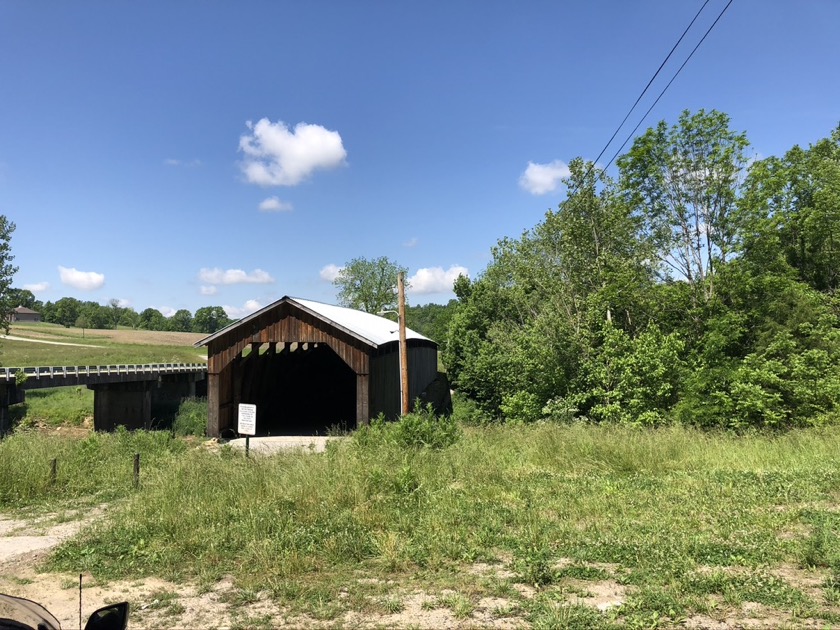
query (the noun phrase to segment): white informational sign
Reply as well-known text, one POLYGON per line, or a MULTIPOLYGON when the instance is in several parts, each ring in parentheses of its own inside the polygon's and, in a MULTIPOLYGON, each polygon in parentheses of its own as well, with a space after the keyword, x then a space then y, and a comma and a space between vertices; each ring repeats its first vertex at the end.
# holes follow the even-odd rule
POLYGON ((255 404, 240 403, 238 406, 238 426, 237 430, 239 434, 253 436, 256 432, 256 412, 257 408, 255 404))

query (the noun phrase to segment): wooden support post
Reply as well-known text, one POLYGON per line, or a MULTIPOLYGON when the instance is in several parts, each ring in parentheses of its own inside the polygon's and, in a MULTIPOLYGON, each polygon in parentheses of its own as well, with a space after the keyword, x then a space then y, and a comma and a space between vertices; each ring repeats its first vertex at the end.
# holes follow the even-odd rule
POLYGON ((50 470, 50 485, 53 486, 57 483, 57 459, 53 458, 51 461, 50 470))
POLYGON ((208 407, 208 420, 206 432, 207 436, 218 438, 220 435, 220 394, 219 390, 220 382, 220 375, 208 373, 208 389, 207 393, 208 407))
POLYGON ((410 397, 408 375, 408 357, 406 335, 406 325, 405 320, 406 316, 404 272, 400 272, 398 276, 398 293, 399 347, 400 371, 401 411, 401 415, 405 415, 409 413, 410 409, 410 397))
POLYGON ((140 454, 135 452, 134 459, 134 476, 133 480, 135 489, 139 488, 140 476, 140 454))

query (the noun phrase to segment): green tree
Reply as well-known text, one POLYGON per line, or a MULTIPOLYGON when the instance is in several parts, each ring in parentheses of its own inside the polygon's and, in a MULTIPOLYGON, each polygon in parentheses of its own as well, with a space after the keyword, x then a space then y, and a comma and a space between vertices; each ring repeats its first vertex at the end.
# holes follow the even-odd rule
POLYGON ((692 287, 695 303, 709 302, 714 294, 714 273, 717 265, 731 259, 737 253, 740 234, 737 209, 737 202, 746 159, 745 152, 748 142, 745 134, 733 132, 729 127, 729 117, 721 112, 701 110, 694 114, 684 110, 677 125, 670 127, 663 121, 635 140, 630 151, 618 160, 622 190, 628 201, 643 220, 643 234, 654 243, 662 277, 683 279, 692 287))
POLYGON ((86 301, 81 303, 80 308, 80 314, 85 316, 89 328, 98 329, 105 329, 112 328, 113 324, 112 315, 112 310, 108 306, 104 306, 94 301, 86 301))
POLYGON ((169 329, 178 332, 188 332, 192 331, 193 321, 193 317, 190 311, 186 309, 180 309, 173 314, 169 319, 169 329))
POLYGON ((475 282, 459 279, 455 286, 459 301, 449 332, 443 359, 454 383, 490 414, 525 420, 536 420, 547 402, 568 396, 597 333, 607 320, 631 329, 637 325, 652 275, 644 262, 651 256, 636 237, 637 223, 628 205, 615 191, 614 184, 581 159, 571 161, 566 197, 556 211, 547 212, 543 221, 517 239, 502 239, 493 250, 493 261, 475 282))
POLYGON ((82 303, 77 299, 69 297, 64 297, 55 302, 51 321, 62 325, 66 327, 70 327, 74 325, 76 320, 81 313, 82 303))
POLYGON ((745 192, 742 206, 750 221, 745 252, 760 265, 772 265, 778 269, 778 262, 782 259, 795 270, 800 279, 819 291, 832 292, 840 289, 840 126, 832 134, 806 149, 795 146, 781 158, 771 157, 753 164, 745 184, 745 192))
POLYGON ((9 294, 13 277, 18 269, 12 263, 14 257, 11 252, 11 236, 16 227, 14 223, 9 221, 5 215, 0 215, 0 325, 6 333, 8 333, 11 316, 11 311, 19 305, 12 303, 9 294))
POLYGON ((9 288, 7 293, 8 297, 8 301, 13 307, 23 307, 35 310, 37 311, 38 301, 33 293, 26 289, 9 288))
POLYGON ((122 315, 125 309, 120 304, 120 300, 113 298, 109 300, 108 304, 110 319, 111 326, 116 329, 122 317, 122 315))
POLYGON ((209 307, 203 307, 198 309, 193 317, 192 330, 196 332, 211 334, 230 324, 232 321, 221 306, 213 306, 209 307))
POLYGON ((139 326, 146 330, 154 330, 158 331, 166 329, 166 319, 161 312, 156 309, 149 307, 142 311, 139 316, 139 326))
POLYGON ((398 276, 400 272, 407 273, 407 269, 383 256, 372 260, 361 257, 353 259, 344 265, 333 283, 339 289, 337 298, 340 305, 376 314, 384 310, 396 309, 398 298, 398 276))
POLYGON ((451 300, 448 304, 444 305, 432 303, 420 306, 409 306, 406 310, 407 327, 435 341, 442 347, 446 341, 448 327, 456 307, 456 300, 451 300))
POLYGON ((140 323, 140 316, 134 309, 130 307, 124 308, 119 322, 121 325, 129 327, 133 329, 137 329, 140 323))

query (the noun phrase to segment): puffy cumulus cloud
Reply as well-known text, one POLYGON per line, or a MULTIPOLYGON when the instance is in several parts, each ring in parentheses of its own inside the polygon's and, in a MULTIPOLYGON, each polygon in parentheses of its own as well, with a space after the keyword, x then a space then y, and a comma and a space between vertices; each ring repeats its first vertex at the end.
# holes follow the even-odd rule
POLYGON ((275 282, 274 278, 267 272, 260 269, 256 269, 249 273, 239 269, 233 269, 223 270, 219 268, 202 268, 199 272, 199 280, 208 285, 259 284, 269 284, 275 282))
POLYGON ((275 212, 289 212, 293 210, 292 204, 281 200, 277 196, 273 196, 261 201, 258 207, 260 212, 272 213, 275 212))
POLYGON ((51 285, 47 282, 37 282, 39 283, 25 284, 23 285, 23 289, 28 290, 35 294, 47 291, 51 285))
POLYGON ((159 311, 164 317, 168 318, 173 316, 177 311, 175 308, 168 306, 162 306, 160 307, 150 307, 159 311))
POLYGON ((403 243, 403 247, 409 248, 413 248, 417 246, 419 242, 419 240, 417 237, 413 237, 403 243))
POLYGON ((421 294, 442 293, 451 292, 455 281, 459 275, 469 276, 469 270, 463 266, 453 265, 445 270, 441 267, 425 268, 418 269, 416 273, 408 279, 410 287, 409 291, 413 294, 417 295, 421 294))
POLYGON ((132 306, 132 302, 130 300, 126 299, 116 299, 117 305, 117 307, 122 308, 128 308, 132 306))
POLYGON ((334 264, 328 264, 321 269, 319 273, 321 279, 325 281, 332 282, 337 278, 343 268, 338 266, 334 264))
POLYGON ((217 287, 213 285, 202 285, 200 288, 200 294, 206 296, 215 295, 218 291, 217 287))
POLYGON ((61 282, 64 284, 80 290, 89 291, 101 288, 105 282, 105 275, 100 273, 80 271, 74 268, 67 268, 59 265, 58 269, 61 282))
POLYGON ((570 171, 567 165, 563 162, 559 160, 555 160, 546 164, 533 163, 529 161, 526 169, 519 179, 519 184, 521 188, 534 195, 543 195, 556 190, 559 186, 562 180, 570 175, 570 171))
POLYGON ((236 307, 227 305, 223 305, 222 308, 231 319, 240 319, 262 308, 262 305, 256 300, 252 299, 246 301, 242 307, 236 307))
POLYGON ((295 186, 311 175, 315 170, 335 168, 344 164, 347 155, 339 133, 314 124, 298 123, 291 131, 282 120, 275 123, 264 117, 255 124, 249 121, 246 125, 250 131, 240 137, 239 149, 246 155, 240 166, 248 182, 264 186, 295 186))

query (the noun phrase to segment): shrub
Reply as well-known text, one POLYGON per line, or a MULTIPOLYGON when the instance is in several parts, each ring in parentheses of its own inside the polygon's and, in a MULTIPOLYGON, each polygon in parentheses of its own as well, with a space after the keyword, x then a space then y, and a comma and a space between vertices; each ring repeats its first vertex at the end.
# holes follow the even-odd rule
POLYGON ((360 446, 369 446, 381 443, 387 443, 406 448, 421 448, 442 449, 455 443, 461 438, 462 432, 457 422, 450 417, 437 417, 430 406, 423 407, 418 405, 415 411, 402 417, 398 421, 387 422, 382 414, 371 421, 370 425, 361 428, 354 433, 354 439, 360 446))
POLYGON ((203 398, 184 399, 180 405, 176 416, 173 423, 173 431, 175 435, 186 436, 188 435, 201 437, 205 436, 208 414, 207 400, 203 398))

